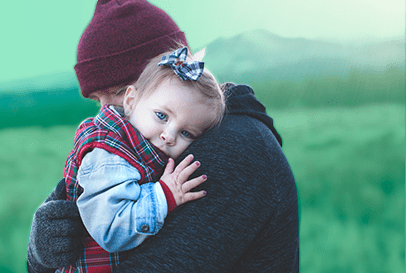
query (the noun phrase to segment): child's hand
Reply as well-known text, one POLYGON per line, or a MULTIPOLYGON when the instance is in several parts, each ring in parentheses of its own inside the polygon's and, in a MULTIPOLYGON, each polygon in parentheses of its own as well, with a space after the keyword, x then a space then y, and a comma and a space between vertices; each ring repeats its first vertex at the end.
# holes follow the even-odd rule
POLYGON ((184 159, 180 162, 178 166, 174 169, 174 159, 170 158, 165 169, 161 179, 170 189, 174 197, 177 206, 190 201, 201 198, 206 195, 206 191, 192 192, 188 192, 208 179, 205 174, 201 176, 187 181, 188 177, 195 171, 199 168, 200 162, 196 161, 191 163, 194 157, 190 154, 184 159))

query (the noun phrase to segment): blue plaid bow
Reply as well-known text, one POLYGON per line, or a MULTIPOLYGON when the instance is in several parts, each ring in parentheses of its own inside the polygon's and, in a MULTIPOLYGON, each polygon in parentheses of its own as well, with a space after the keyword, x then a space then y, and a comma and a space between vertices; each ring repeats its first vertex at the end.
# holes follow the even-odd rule
POLYGON ((158 66, 170 66, 177 75, 184 81, 188 79, 192 80, 197 81, 202 74, 204 69, 204 62, 195 61, 189 62, 185 62, 187 56, 188 50, 186 46, 182 48, 177 50, 169 55, 163 56, 161 62, 158 63, 158 66))

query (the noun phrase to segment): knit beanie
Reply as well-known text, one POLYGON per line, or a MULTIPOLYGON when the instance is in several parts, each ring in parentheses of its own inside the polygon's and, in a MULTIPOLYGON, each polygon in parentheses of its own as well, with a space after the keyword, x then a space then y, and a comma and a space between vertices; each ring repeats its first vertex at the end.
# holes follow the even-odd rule
POLYGON ((144 0, 98 0, 93 18, 82 35, 78 45, 77 56, 77 62, 75 70, 83 97, 87 98, 91 92, 119 85, 125 85, 136 81, 150 59, 174 47, 179 43, 187 46, 187 42, 184 34, 175 23, 165 12, 144 0))

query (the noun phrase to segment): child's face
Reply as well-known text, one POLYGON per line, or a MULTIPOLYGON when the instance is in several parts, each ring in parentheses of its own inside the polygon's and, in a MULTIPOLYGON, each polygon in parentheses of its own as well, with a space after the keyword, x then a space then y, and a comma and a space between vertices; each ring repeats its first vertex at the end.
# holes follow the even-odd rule
MULTIPOLYGON (((180 81, 177 80, 167 81, 162 82, 153 93, 142 98, 135 104, 135 97, 128 96, 128 90, 124 103, 125 109, 129 109, 128 119, 133 126, 147 139, 155 146, 167 155, 175 159, 190 145, 192 141, 203 133, 210 125, 214 119, 214 115, 210 109, 206 99, 198 92, 188 90, 188 88, 182 85, 180 81)), ((136 93, 136 90, 131 93, 136 93)))

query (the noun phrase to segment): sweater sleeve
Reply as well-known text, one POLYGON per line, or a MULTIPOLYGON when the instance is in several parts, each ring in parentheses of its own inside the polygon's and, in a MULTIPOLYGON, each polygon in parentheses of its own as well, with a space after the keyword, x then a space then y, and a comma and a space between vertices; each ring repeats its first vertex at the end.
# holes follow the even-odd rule
POLYGON ((84 157, 77 176, 78 182, 84 190, 77 201, 80 215, 85 226, 92 238, 102 247, 110 252, 117 252, 131 249, 141 244, 149 235, 154 235, 162 228, 164 220, 167 214, 167 203, 163 189, 159 183, 145 183, 139 186, 138 182, 141 177, 140 173, 124 159, 102 149, 96 148, 84 157))
POLYGON ((164 181, 160 180, 159 181, 159 182, 162 188, 165 195, 167 201, 168 213, 168 214, 174 210, 177 206, 176 201, 171 191, 164 181))

